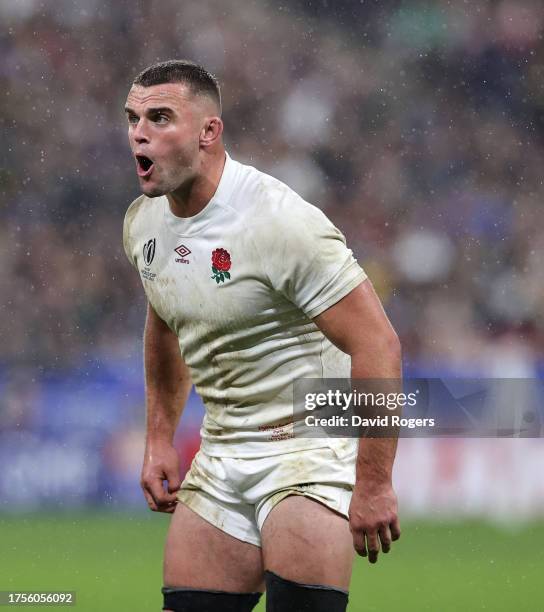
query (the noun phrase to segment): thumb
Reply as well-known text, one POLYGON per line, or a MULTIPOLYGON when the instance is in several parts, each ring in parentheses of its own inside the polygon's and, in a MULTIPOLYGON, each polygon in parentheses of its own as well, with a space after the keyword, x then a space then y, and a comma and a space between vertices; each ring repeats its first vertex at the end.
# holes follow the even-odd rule
POLYGON ((181 485, 181 479, 179 474, 179 470, 177 464, 174 466, 172 466, 165 470, 165 476, 166 474, 168 492, 171 493, 178 491, 181 485))

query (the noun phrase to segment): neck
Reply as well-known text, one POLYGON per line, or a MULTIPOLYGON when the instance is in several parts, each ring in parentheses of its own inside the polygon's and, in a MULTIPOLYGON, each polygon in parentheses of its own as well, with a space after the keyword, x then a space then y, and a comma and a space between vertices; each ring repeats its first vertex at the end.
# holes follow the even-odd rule
POLYGON ((200 167, 198 173, 188 181, 167 195, 171 212, 178 217, 191 217, 202 211, 212 198, 216 191, 222 174, 226 159, 224 150, 222 150, 211 156, 200 167))

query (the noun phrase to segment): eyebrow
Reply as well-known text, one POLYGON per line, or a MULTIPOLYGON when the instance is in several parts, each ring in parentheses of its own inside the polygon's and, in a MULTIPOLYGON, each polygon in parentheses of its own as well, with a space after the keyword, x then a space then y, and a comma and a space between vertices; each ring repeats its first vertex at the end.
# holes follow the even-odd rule
MULTIPOLYGON (((157 114, 162 112, 166 112, 172 114, 174 112, 171 108, 167 107, 154 107, 156 108, 151 108, 147 109, 146 113, 149 115, 152 114, 157 114)), ((134 110, 127 106, 126 105, 125 109, 125 113, 136 115, 138 114, 134 111, 134 110)))

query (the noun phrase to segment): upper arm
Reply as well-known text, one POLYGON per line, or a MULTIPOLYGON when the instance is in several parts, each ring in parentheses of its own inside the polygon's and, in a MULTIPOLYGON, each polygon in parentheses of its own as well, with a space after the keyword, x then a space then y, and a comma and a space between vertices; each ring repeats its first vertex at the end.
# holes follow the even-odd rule
MULTIPOLYGON (((144 344, 146 356, 158 362, 162 362, 168 359, 175 359, 176 361, 181 358, 178 336, 156 312, 148 300, 144 337, 144 344)), ((150 360, 146 358, 146 363, 150 360)))
POLYGON ((174 338, 177 344, 177 336, 168 326, 165 321, 161 318, 159 316, 148 300, 147 305, 146 323, 145 326, 147 335, 148 331, 150 334, 174 338))
POLYGON ((339 301, 316 317, 314 321, 328 339, 341 350, 350 355, 374 353, 376 351, 391 351, 400 355, 400 344, 397 336, 369 280, 366 279, 339 301))
POLYGON ((188 369, 181 355, 178 337, 170 328, 159 316, 148 301, 144 338, 145 366, 147 372, 152 371, 165 371, 175 369, 184 371, 187 376, 188 369))

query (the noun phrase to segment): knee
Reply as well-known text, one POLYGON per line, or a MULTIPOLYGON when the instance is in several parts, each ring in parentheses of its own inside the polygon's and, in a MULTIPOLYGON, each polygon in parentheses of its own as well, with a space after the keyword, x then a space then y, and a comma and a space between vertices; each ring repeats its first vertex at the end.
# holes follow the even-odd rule
POLYGON ((266 571, 265 575, 267 599, 267 612, 345 612, 348 601, 348 593, 340 589, 318 585, 311 585, 298 583, 285 579, 270 571, 266 571))

